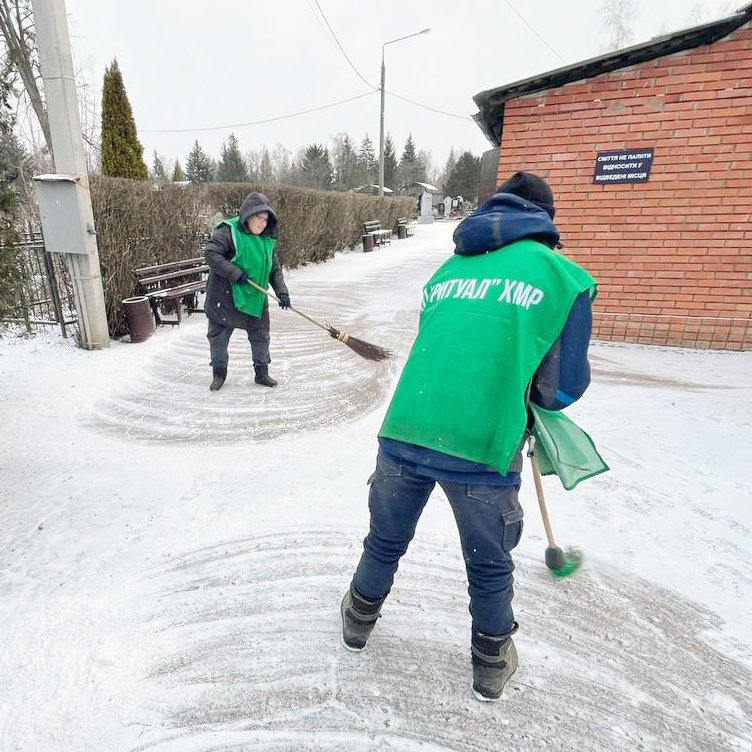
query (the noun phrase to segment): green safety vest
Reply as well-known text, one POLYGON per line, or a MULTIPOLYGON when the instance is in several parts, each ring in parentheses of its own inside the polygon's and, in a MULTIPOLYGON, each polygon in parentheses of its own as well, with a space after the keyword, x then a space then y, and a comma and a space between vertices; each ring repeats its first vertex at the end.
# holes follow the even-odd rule
POLYGON ((569 259, 533 240, 522 240, 480 256, 455 255, 439 268, 423 289, 423 303, 418 333, 378 436, 411 443, 491 466, 505 475, 522 440, 527 426, 526 391, 535 371, 563 328, 576 297, 588 289, 594 297, 596 285, 589 273, 569 259))
MULTIPOLYGON (((239 227, 239 216, 222 222, 230 227, 236 251, 235 255, 232 259, 232 263, 241 268, 248 278, 252 280, 265 289, 268 287, 272 265, 274 248, 277 240, 267 236, 255 235, 241 231, 239 227)), ((262 315, 266 297, 263 293, 257 290, 250 285, 232 282, 231 286, 234 304, 237 309, 245 313, 258 318, 262 315)))

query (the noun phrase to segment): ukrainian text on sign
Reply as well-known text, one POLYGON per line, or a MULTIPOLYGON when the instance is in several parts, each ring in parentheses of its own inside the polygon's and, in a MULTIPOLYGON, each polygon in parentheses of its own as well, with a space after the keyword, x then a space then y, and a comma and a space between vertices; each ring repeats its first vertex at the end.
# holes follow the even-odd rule
POLYGON ((653 161, 654 149, 650 148, 600 152, 597 153, 593 183, 635 183, 648 181, 653 161))

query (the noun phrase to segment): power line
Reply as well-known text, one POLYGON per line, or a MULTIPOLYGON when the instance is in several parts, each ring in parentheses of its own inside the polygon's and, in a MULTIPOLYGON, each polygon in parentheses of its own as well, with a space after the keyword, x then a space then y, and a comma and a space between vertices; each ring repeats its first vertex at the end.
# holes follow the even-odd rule
POLYGON ((413 104, 424 109, 456 118, 470 121, 471 122, 475 122, 470 116, 460 115, 435 108, 425 105, 408 98, 399 95, 387 90, 386 93, 396 98, 413 104))
MULTIPOLYGON (((327 18, 320 5, 318 0, 314 0, 315 4, 335 42, 344 57, 352 69, 360 79, 370 87, 376 89, 373 85, 363 77, 352 62, 339 41, 336 34, 329 23, 327 18)), ((313 13, 313 9, 310 5, 310 0, 309 1, 309 5, 313 13)), ((316 15, 314 11, 314 16, 316 15)))
POLYGON ((291 118, 341 105, 365 97, 370 96, 376 93, 378 89, 369 92, 332 103, 309 109, 267 119, 229 125, 215 126, 192 128, 168 129, 139 129, 140 132, 161 133, 179 133, 209 131, 224 130, 268 123, 291 118))
POLYGON ((534 34, 563 62, 568 62, 561 56, 557 50, 553 48, 523 16, 517 10, 508 0, 504 0, 505 4, 513 11, 534 34))

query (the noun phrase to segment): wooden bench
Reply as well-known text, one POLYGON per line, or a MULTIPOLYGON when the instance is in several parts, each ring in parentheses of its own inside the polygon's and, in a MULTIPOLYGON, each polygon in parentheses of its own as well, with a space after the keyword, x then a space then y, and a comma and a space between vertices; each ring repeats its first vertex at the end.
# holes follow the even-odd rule
POLYGON ((395 229, 394 231, 398 239, 403 239, 414 235, 417 222, 414 220, 407 220, 407 218, 398 218, 395 224, 395 229))
POLYGON ((378 246, 391 243, 392 233, 391 229, 383 229, 379 220, 363 221, 363 251, 371 251, 378 246))
POLYGON ((209 269, 203 257, 161 264, 134 270, 139 293, 149 298, 156 324, 180 325, 182 319, 182 309, 184 305, 189 315, 194 312, 203 310, 198 307, 198 294, 206 291, 207 277, 209 269), (176 319, 165 319, 164 314, 175 314, 176 319))

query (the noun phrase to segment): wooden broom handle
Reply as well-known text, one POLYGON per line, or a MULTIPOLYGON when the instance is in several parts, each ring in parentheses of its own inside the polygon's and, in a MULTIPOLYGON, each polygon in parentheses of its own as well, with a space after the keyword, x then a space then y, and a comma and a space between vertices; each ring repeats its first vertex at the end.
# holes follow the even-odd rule
POLYGON ((546 506, 540 470, 535 455, 535 439, 531 436, 529 440, 529 453, 536 491, 542 518, 548 542, 549 548, 557 548, 554 538, 546 506))
MULTIPOLYGON (((304 313, 290 306, 289 309, 330 334, 330 328, 312 318, 304 313)), ((250 279, 248 279, 248 285, 249 284, 267 296, 279 302, 279 299, 276 295, 265 289, 250 279)))

